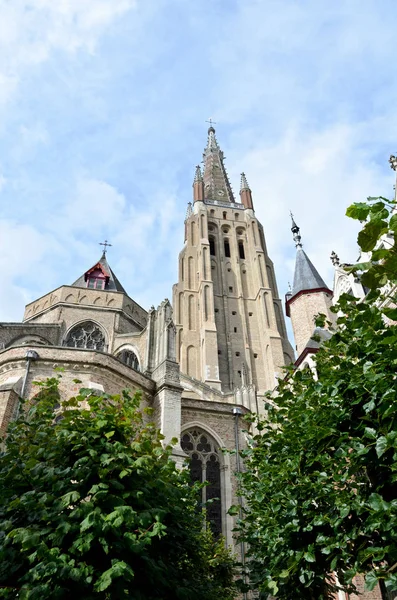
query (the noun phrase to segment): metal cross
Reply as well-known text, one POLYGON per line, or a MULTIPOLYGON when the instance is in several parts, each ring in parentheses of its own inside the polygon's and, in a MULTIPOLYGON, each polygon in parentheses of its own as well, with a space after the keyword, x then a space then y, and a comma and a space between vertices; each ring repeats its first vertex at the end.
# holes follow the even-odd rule
POLYGON ((111 247, 113 245, 109 243, 108 242, 106 239, 104 243, 100 243, 98 244, 104 246, 103 254, 104 253, 105 255, 107 251, 107 247, 111 247))
POLYGON ((213 124, 216 124, 216 122, 211 119, 213 118, 209 118, 209 119, 205 121, 210 124, 211 128, 213 124))

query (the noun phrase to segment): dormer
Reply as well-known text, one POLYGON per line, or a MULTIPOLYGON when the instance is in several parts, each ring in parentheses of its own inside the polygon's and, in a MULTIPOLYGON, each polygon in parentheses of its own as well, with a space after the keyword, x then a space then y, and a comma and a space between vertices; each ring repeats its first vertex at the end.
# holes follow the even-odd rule
POLYGON ((84 274, 84 279, 86 283, 86 287, 92 289, 102 290, 106 289, 110 278, 110 274, 106 272, 104 268, 101 264, 102 263, 98 263, 84 274))
POLYGON ((126 292, 107 262, 106 255, 104 252, 99 261, 71 285, 74 287, 86 288, 107 291, 116 291, 126 294, 126 292))

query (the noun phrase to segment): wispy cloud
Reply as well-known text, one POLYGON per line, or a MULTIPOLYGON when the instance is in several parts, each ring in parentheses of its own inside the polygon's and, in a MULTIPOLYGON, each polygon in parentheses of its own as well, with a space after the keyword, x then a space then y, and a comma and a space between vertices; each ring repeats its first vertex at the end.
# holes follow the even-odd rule
POLYGON ((295 213, 307 251, 325 278, 331 283, 330 250, 335 250, 346 262, 356 259, 355 225, 344 218, 345 206, 368 195, 392 194, 393 177, 386 162, 389 153, 396 150, 397 126, 397 84, 394 72, 394 41, 397 19, 391 0, 379 4, 372 0, 331 3, 320 0, 263 0, 205 0, 201 3, 130 0, 52 0, 0 2, 0 265, 2 269, 0 319, 20 319, 24 303, 61 284, 71 282, 98 259, 103 238, 111 240, 110 264, 132 296, 146 308, 169 295, 177 272, 177 256, 183 242, 183 221, 187 203, 191 198, 191 181, 206 139, 205 120, 210 114, 218 121, 217 133, 235 189, 243 169, 252 187, 257 214, 264 223, 270 253, 275 262, 281 295, 293 273, 294 249, 289 229, 289 209, 295 213))

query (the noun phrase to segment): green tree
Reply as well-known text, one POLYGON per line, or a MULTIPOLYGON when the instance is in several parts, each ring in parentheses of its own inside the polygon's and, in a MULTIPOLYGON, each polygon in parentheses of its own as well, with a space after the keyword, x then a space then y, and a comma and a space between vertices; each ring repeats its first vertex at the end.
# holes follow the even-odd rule
MULTIPOLYGON (((397 217, 392 213, 396 203, 377 198, 348 208, 348 215, 365 222, 358 240, 363 251, 373 251, 371 260, 353 267, 354 271, 363 271, 363 281, 371 290, 364 303, 344 294, 335 310, 338 315, 337 326, 330 340, 323 344, 316 356, 316 374, 309 369, 289 373, 279 384, 276 397, 269 401, 268 419, 256 418, 257 435, 253 437, 251 446, 244 453, 246 471, 241 475, 241 490, 246 499, 245 514, 239 525, 240 536, 248 543, 248 568, 251 585, 262 592, 264 597, 271 593, 281 600, 300 599, 322 600, 331 597, 338 584, 346 591, 352 590, 352 579, 357 574, 366 574, 366 589, 373 589, 381 578, 393 589, 397 588, 397 398, 396 386, 397 348, 397 325, 391 321, 387 326, 385 316, 396 320, 395 296, 397 249, 393 244, 397 226, 397 217), (389 243, 380 248, 385 233, 389 243)), ((317 325, 324 324, 324 318, 319 318, 317 325)))
POLYGON ((78 396, 62 403, 59 411, 58 377, 45 382, 34 402, 26 406, 18 420, 11 424, 0 460, 0 597, 24 599, 78 599, 195 600, 199 598, 211 600, 229 600, 234 597, 233 576, 233 559, 221 540, 214 540, 210 530, 203 528, 202 514, 197 506, 197 490, 189 484, 188 473, 179 471, 171 458, 171 447, 163 448, 161 435, 140 407, 140 395, 132 397, 126 392, 119 396, 96 395, 90 390, 81 390, 78 396))

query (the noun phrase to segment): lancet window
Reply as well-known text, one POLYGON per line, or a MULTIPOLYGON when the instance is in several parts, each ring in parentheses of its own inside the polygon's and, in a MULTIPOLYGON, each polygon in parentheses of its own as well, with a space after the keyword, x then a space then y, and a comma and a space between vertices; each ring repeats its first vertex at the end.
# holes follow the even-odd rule
POLYGON ((131 368, 135 369, 137 371, 141 370, 140 369, 138 358, 134 352, 130 350, 122 350, 117 356, 118 359, 131 368))
POLYGON ((203 482, 207 481, 209 485, 205 486, 201 491, 202 496, 201 499, 203 503, 209 500, 213 500, 206 508, 208 521, 214 534, 218 536, 222 533, 221 484, 219 449, 216 442, 206 433, 196 428, 186 432, 182 435, 181 446, 185 453, 189 456, 190 460, 189 468, 192 482, 203 482))
POLYGON ((92 322, 88 321, 87 322, 81 323, 77 325, 70 330, 64 343, 65 346, 76 348, 95 350, 104 351, 105 347, 105 337, 99 326, 92 322))

